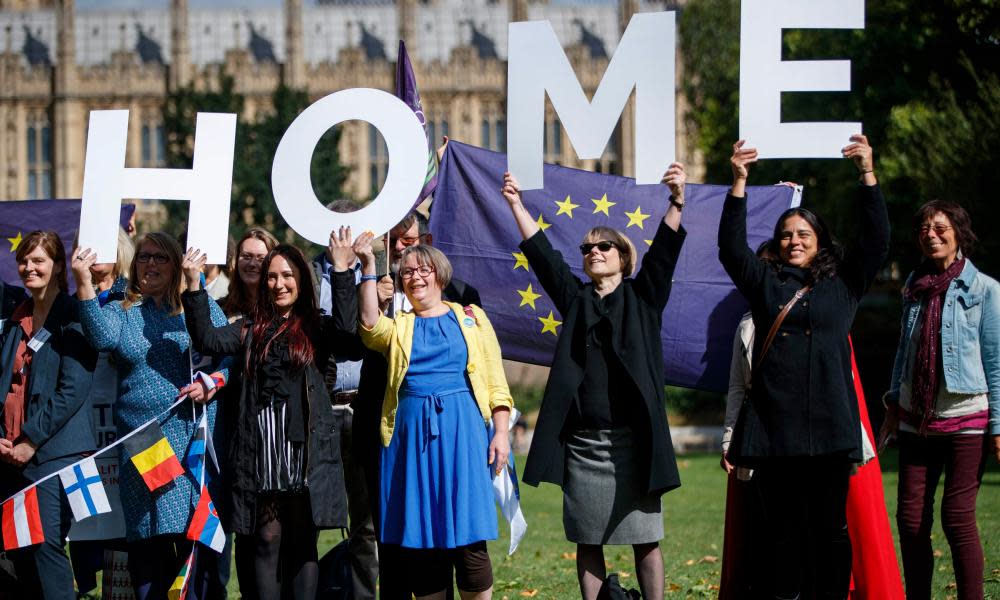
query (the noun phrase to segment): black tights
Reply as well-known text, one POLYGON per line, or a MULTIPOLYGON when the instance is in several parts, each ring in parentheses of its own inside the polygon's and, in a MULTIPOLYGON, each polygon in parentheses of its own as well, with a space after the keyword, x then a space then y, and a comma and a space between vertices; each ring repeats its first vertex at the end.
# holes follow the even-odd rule
POLYGON ((318 574, 317 553, 317 532, 312 519, 308 492, 271 494, 258 496, 258 525, 254 535, 254 568, 258 598, 313 598, 316 594, 318 574))

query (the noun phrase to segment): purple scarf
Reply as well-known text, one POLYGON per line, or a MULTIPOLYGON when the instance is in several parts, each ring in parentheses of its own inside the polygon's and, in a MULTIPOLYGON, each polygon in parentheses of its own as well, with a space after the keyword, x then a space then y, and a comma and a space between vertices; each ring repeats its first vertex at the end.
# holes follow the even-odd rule
POLYGON ((911 405, 914 411, 921 417, 920 432, 925 434, 929 422, 933 419, 940 376, 938 369, 938 357, 941 344, 942 310, 944 295, 953 280, 962 272, 966 262, 963 258, 954 262, 943 272, 938 273, 929 261, 924 263, 916 272, 916 278, 906 292, 907 300, 920 302, 924 304, 923 316, 912 378, 911 405))

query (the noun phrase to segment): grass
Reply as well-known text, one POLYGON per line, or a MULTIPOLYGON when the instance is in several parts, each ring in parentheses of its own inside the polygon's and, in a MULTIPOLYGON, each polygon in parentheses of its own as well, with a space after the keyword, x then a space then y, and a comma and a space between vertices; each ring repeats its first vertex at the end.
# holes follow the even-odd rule
MULTIPOLYGON (((718 466, 718 456, 713 454, 680 457, 679 464, 683 486, 664 497, 665 538, 661 543, 665 562, 666 598, 716 598, 721 564, 725 491, 725 478, 718 466)), ((539 488, 521 486, 522 508, 528 522, 528 532, 514 556, 506 556, 508 541, 505 522, 501 524, 501 539, 490 543, 495 579, 495 597, 499 600, 519 600, 523 598, 578 598, 573 547, 565 540, 562 527, 562 502, 560 489, 544 484, 539 488)), ((991 458, 978 499, 978 519, 986 556, 986 598, 1000 599, 1000 469, 991 458)), ((955 597, 950 551, 939 524, 935 523, 933 542, 936 553, 940 552, 935 564, 934 597, 944 599, 955 597)), ((630 547, 606 547, 609 572, 620 572, 626 586, 636 587, 630 547)), ((890 453, 882 460, 886 501, 894 534, 894 522, 897 478, 894 455, 890 453)), ((320 539, 321 550, 325 551, 341 539, 339 532, 324 532, 320 539)), ((941 489, 940 485, 936 507, 940 505, 941 489)), ((230 589, 235 591, 235 582, 231 582, 230 589)))

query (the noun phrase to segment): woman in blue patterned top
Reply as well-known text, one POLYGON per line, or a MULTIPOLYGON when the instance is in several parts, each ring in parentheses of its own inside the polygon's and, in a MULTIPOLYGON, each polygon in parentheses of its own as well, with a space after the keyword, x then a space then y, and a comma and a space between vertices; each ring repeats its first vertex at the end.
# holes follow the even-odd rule
MULTIPOLYGON (((209 390, 202 381, 192 384, 190 345, 180 301, 182 248, 166 233, 157 232, 144 235, 138 243, 124 300, 111 302, 101 307, 93 289, 90 269, 97 257, 89 248, 76 251, 72 263, 84 333, 97 351, 112 353, 118 372, 118 395, 115 406, 115 424, 120 438, 166 410, 182 393, 206 407, 210 429, 215 427, 216 406, 210 402, 217 388, 209 390)), ((126 455, 119 456, 119 485, 126 526, 131 581, 138 599, 164 597, 191 547, 185 536, 191 515, 199 499, 199 486, 188 473, 152 493, 126 455)), ((178 458, 185 458, 197 423, 192 405, 184 402, 161 421, 162 430, 178 458)), ((192 581, 190 591, 206 585, 216 567, 216 553, 204 551, 198 553, 197 579, 192 581)), ((224 314, 214 301, 210 301, 212 321, 218 325, 227 323, 224 314)), ((224 369, 214 375, 224 381, 228 371, 224 369)))

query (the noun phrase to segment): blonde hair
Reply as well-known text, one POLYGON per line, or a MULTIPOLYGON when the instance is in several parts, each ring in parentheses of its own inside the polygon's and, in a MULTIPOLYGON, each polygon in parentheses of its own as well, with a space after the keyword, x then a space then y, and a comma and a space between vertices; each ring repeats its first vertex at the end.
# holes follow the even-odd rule
POLYGON ((636 268, 635 264, 637 252, 635 247, 631 240, 624 234, 613 228, 605 226, 596 226, 585 235, 583 243, 592 243, 604 240, 612 242, 618 250, 621 258, 622 268, 623 275, 627 277, 634 275, 636 268))
POLYGON ((135 252, 135 246, 132 239, 125 230, 119 227, 118 232, 117 254, 112 273, 112 278, 115 279, 128 273, 134 258, 135 252))
MULTIPOLYGON (((183 283, 181 268, 183 251, 175 238, 163 232, 149 232, 140 237, 135 246, 137 250, 147 242, 155 246, 166 254, 171 268, 171 274, 164 300, 171 316, 182 313, 181 298, 183 283)), ((143 298, 139 287, 140 283, 138 275, 138 261, 133 259, 129 272, 129 281, 122 307, 126 311, 143 298)))
MULTIPOLYGON (((453 272, 453 267, 443 252, 431 246, 423 244, 406 247, 400 257, 400 265, 404 265, 408 256, 414 255, 419 266, 431 266, 435 272, 435 278, 442 291, 449 285, 453 272)), ((400 271, 396 273, 396 287, 402 290, 401 266, 400 271)))

